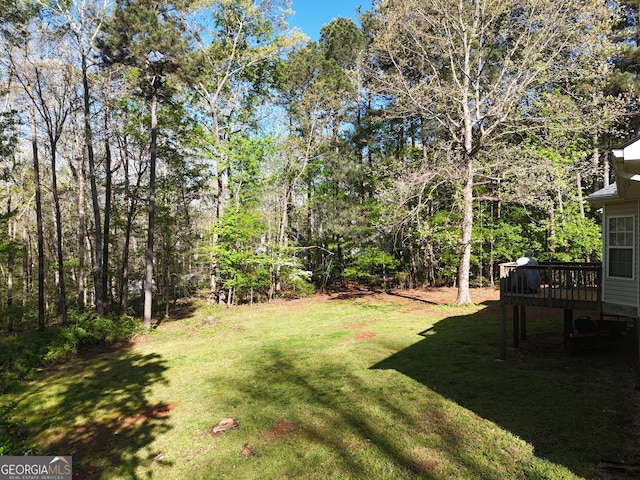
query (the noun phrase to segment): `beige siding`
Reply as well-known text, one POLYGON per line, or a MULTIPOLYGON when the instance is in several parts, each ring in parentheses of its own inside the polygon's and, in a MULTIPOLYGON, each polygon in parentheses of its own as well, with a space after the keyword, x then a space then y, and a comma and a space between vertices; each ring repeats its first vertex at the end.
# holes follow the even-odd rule
POLYGON ((603 302, 613 304, 637 306, 638 302, 638 282, 640 258, 638 254, 639 250, 639 230, 638 201, 632 201, 630 202, 613 203, 605 205, 603 223, 603 258, 603 302), (634 258, 633 279, 612 278, 608 276, 608 218, 614 216, 634 216, 634 258))

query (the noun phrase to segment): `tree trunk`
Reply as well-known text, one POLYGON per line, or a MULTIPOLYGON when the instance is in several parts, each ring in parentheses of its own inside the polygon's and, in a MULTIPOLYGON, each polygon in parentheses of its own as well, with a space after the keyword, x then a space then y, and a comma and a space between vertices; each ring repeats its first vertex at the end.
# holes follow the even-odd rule
POLYGON ((592 169, 595 174, 593 175, 594 182, 593 186, 595 191, 602 188, 602 183, 598 177, 597 172, 599 171, 600 161, 600 149, 599 151, 600 138, 597 132, 595 132, 592 137, 593 146, 592 157, 592 169))
MULTIPOLYGON (((7 329, 9 333, 13 332, 14 324, 13 326, 14 315, 11 311, 13 304, 13 275, 15 260, 15 254, 14 250, 15 246, 15 225, 13 221, 9 219, 8 224, 8 236, 9 244, 7 260, 7 308, 8 312, 7 325, 7 329)), ((7 207, 7 214, 11 214, 11 195, 10 188, 8 188, 7 207)))
POLYGON ((407 236, 407 240, 409 245, 410 267, 410 273, 408 276, 408 283, 407 287, 410 289, 414 289, 414 285, 418 285, 418 272, 416 256, 418 255, 417 250, 414 246, 413 239, 409 236, 407 236))
POLYGON ((151 102, 151 130, 150 153, 150 169, 149 192, 147 246, 145 260, 144 310, 143 316, 144 326, 149 331, 151 327, 153 284, 154 243, 155 204, 156 188, 155 186, 156 176, 157 130, 157 93, 154 92, 151 102))
POLYGON ((91 124, 90 103, 90 98, 86 59, 86 54, 82 51, 82 72, 83 90, 84 138, 87 151, 94 221, 94 226, 95 244, 93 249, 93 275, 95 290, 95 305, 99 316, 104 316, 105 312, 103 278, 103 260, 102 233, 100 209, 96 176, 97 176, 93 146, 93 140, 91 124))
POLYGON ((549 238, 549 243, 548 248, 551 253, 555 253, 555 248, 556 226, 556 222, 555 209, 552 203, 549 208, 549 219, 550 223, 549 238))
MULTIPOLYGON (((456 304, 467 304, 472 303, 469 288, 470 264, 473 221, 473 192, 474 172, 473 123, 469 95, 471 83, 471 73, 472 69, 470 60, 472 47, 469 38, 465 32, 462 36, 464 52, 464 62, 463 67, 464 77, 462 81, 462 91, 461 108, 463 116, 463 128, 462 132, 464 168, 462 197, 463 203, 462 237, 461 254, 458 271, 458 291, 456 304)), ((476 142, 481 141, 476 138, 476 142)))
MULTIPOLYGON (((218 163, 217 180, 217 187, 216 210, 215 222, 216 228, 212 239, 211 276, 211 295, 214 300, 218 295, 217 276, 216 278, 217 259, 215 256, 215 252, 218 242, 219 234, 217 229, 225 212, 226 204, 228 167, 224 165, 222 158, 218 163)), ((216 130, 216 138, 218 138, 217 128, 216 130)), ((221 298, 218 299, 220 302, 221 298)))
POLYGON ((470 295, 469 286, 471 247, 473 220, 473 160, 471 156, 467 156, 466 180, 463 190, 463 210, 461 255, 459 263, 458 274, 458 292, 456 300, 456 304, 468 304, 472 303, 470 295))
POLYGON ((108 294, 109 276, 109 256, 110 234, 110 221, 112 188, 112 173, 111 169, 112 159, 110 145, 110 132, 109 127, 110 115, 110 111, 108 101, 105 111, 104 137, 105 153, 105 172, 106 176, 105 183, 104 229, 103 227, 102 246, 103 250, 102 255, 102 280, 101 284, 102 288, 103 312, 106 312, 111 303, 112 297, 108 294))
POLYGON ((32 283, 32 273, 30 269, 31 261, 31 257, 30 240, 26 226, 24 226, 22 232, 22 271, 23 275, 22 296, 22 303, 23 311, 22 315, 24 318, 24 308, 27 304, 27 301, 29 294, 30 287, 32 283))
POLYGON ((120 288, 120 304, 123 312, 126 312, 128 305, 129 261, 132 228, 138 201, 138 197, 144 171, 139 172, 136 180, 136 184, 132 192, 131 190, 129 176, 129 161, 127 151, 126 144, 121 144, 120 146, 124 169, 125 183, 125 193, 127 196, 128 206, 127 217, 124 234, 124 244, 122 254, 122 261, 120 275, 120 279, 121 283, 120 288))
MULTIPOLYGON (((470 78, 464 78, 464 94, 462 102, 462 106, 464 121, 462 136, 464 143, 462 146, 463 150, 464 169, 462 197, 463 203, 463 211, 461 249, 458 272, 458 291, 456 304, 468 304, 472 303, 469 288, 470 264, 473 221, 473 193, 474 171, 473 162, 474 158, 473 153, 473 128, 471 115, 468 98, 466 93, 469 89, 470 78)), ((468 49, 465 58, 465 72, 470 72, 468 49)))
POLYGON ((216 217, 216 223, 218 223, 224 215, 226 207, 226 200, 229 169, 225 163, 228 161, 225 159, 221 159, 218 164, 217 179, 217 190, 216 217))
MULTIPOLYGON (((210 298, 214 301, 222 302, 222 298, 218 294, 218 290, 216 273, 217 267, 217 259, 215 255, 215 251, 218 243, 219 234, 217 228, 225 210, 225 202, 226 188, 225 177, 227 170, 222 157, 222 153, 218 161, 216 174, 217 176, 217 193, 215 209, 214 229, 211 240, 210 267, 210 298)), ((219 145, 221 141, 220 129, 216 104, 218 96, 216 92, 212 97, 208 99, 213 128, 213 138, 216 145, 219 145)))
POLYGON ((585 212, 583 200, 582 183, 581 176, 580 172, 577 172, 576 175, 577 191, 579 207, 580 215, 581 219, 585 219, 585 212))
POLYGON ((39 169, 38 142, 36 124, 36 117, 35 94, 32 92, 30 104, 30 115, 31 137, 33 160, 36 215, 37 233, 38 265, 38 328, 42 333, 45 329, 45 277, 44 244, 43 221, 41 194, 41 186, 39 169))
POLYGON ((62 325, 67 326, 66 287, 64 269, 63 241, 62 226, 62 218, 58 188, 57 183, 57 141, 51 134, 49 139, 50 143, 51 170, 52 180, 52 193, 54 204, 54 212, 56 228, 56 244, 57 266, 58 310, 62 320, 62 325))
POLYGON ((121 294, 120 303, 122 311, 125 314, 128 307, 128 295, 129 273, 128 267, 130 247, 130 243, 133 220, 132 206, 130 207, 125 228, 124 237, 124 243, 122 255, 121 275, 120 296, 121 294))
POLYGON ((78 308, 84 309, 86 305, 86 260, 85 237, 87 232, 86 219, 85 187, 86 185, 86 174, 84 166, 84 160, 81 156, 76 174, 76 179, 78 187, 78 203, 77 207, 78 221, 77 232, 78 254, 79 259, 78 274, 77 303, 78 308))

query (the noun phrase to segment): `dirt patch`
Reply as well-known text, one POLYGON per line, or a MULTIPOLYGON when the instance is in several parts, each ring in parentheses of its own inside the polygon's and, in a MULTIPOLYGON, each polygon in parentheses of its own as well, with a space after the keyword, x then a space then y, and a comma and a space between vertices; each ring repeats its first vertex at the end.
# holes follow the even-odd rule
MULTIPOLYGON (((426 304, 437 305, 454 304, 457 296, 457 287, 429 287, 412 289, 374 290, 356 286, 347 286, 339 290, 321 293, 309 297, 293 299, 280 298, 270 302, 271 305, 286 306, 289 312, 303 311, 311 304, 344 300, 352 300, 365 302, 396 303, 404 305, 414 305, 418 308, 426 304)), ((498 301, 500 296, 499 288, 473 288, 470 292, 472 301, 477 304, 498 301)), ((499 313, 499 305, 496 309, 499 313)))
POLYGON ((162 431, 165 419, 176 407, 175 403, 167 404, 162 403, 154 405, 150 405, 142 411, 126 416, 115 416, 99 421, 90 421, 79 424, 68 430, 60 430, 49 436, 44 444, 47 449, 53 451, 65 451, 74 455, 74 479, 96 479, 107 467, 104 465, 114 465, 121 462, 123 453, 115 446, 119 441, 129 442, 135 446, 137 440, 148 438, 152 431, 162 431))
POLYGON ((256 448, 248 443, 245 442, 239 454, 247 458, 253 457, 260 456, 256 448))
POLYGON ((92 359, 93 358, 112 354, 129 349, 135 345, 145 342, 145 338, 143 335, 139 335, 130 340, 109 344, 100 344, 82 351, 76 355, 76 358, 82 360, 92 359))
MULTIPOLYGON (((420 301, 424 303, 439 305, 454 304, 458 293, 458 289, 454 287, 442 287, 438 288, 424 288, 408 290, 392 290, 388 296, 397 297, 399 302, 403 299, 408 300, 420 301)), ((474 304, 481 304, 490 301, 495 301, 500 299, 500 291, 496 288, 475 288, 470 290, 470 295, 474 304)))
POLYGON ((122 419, 121 424, 121 428, 127 428, 144 422, 151 419, 156 419, 168 416, 176 407, 175 402, 170 404, 162 404, 158 406, 149 408, 142 412, 140 412, 122 419))
POLYGON ((271 426, 268 431, 262 434, 258 435, 258 439, 265 441, 275 441, 280 440, 294 436, 296 432, 300 430, 300 425, 294 422, 290 422, 285 420, 280 420, 271 426))
POLYGON ((416 473, 421 474, 435 469, 439 464, 439 462, 435 461, 423 461, 415 464, 413 469, 416 473))
MULTIPOLYGON (((407 289, 396 289, 387 291, 365 290, 359 288, 352 291, 343 291, 329 294, 324 296, 325 300, 331 301, 340 300, 361 300, 368 301, 393 302, 404 304, 414 302, 419 302, 424 304, 443 305, 455 303, 458 290, 454 287, 427 287, 429 288, 407 289)), ((471 297, 473 302, 479 304, 486 302, 499 300, 500 290, 496 288, 478 288, 476 289, 471 289, 471 297)))
POLYGON ((376 337, 377 333, 367 332, 362 332, 355 334, 353 338, 356 340, 363 340, 370 339, 376 337))

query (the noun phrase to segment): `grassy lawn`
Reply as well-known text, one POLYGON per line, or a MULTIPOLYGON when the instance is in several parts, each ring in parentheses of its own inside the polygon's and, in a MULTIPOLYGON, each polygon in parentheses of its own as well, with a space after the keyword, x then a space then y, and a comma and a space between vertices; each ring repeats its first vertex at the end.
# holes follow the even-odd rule
POLYGON ((600 460, 637 461, 634 423, 637 391, 625 353, 566 355, 562 349, 562 313, 528 314, 530 337, 518 352, 511 350, 508 362, 495 361, 499 351, 499 310, 494 292, 475 293, 486 300, 472 307, 454 307, 455 292, 447 290, 434 295, 424 292, 401 292, 397 295, 371 294, 338 295, 224 310, 206 306, 183 311, 181 317, 163 321, 158 328, 128 348, 99 352, 54 369, 0 397, 0 406, 10 404, 15 421, 27 428, 41 455, 73 455, 75 478, 128 479, 255 479, 286 478, 349 479, 538 479, 609 478, 595 468, 600 460), (236 418, 240 427, 215 435, 212 430, 223 418, 236 418))

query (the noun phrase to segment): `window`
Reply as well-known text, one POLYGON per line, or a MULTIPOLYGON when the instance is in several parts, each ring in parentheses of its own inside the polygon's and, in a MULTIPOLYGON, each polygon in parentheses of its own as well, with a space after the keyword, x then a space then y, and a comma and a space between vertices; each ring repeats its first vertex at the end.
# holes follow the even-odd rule
POLYGON ((611 277, 628 278, 633 278, 634 254, 634 219, 631 215, 624 217, 610 217, 608 221, 608 275, 611 277))

